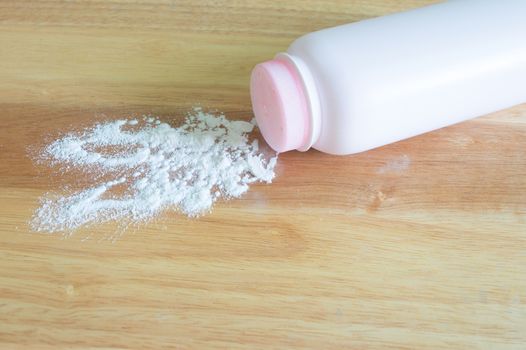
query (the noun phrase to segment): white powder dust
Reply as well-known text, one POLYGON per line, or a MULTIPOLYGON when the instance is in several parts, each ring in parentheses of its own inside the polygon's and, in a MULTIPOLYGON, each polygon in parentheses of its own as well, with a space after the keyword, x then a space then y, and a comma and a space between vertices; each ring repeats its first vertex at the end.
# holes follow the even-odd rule
POLYGON ((118 120, 99 124, 81 133, 67 135, 46 146, 39 156, 40 160, 63 169, 77 169, 90 174, 93 184, 77 192, 59 195, 53 194, 45 195, 31 222, 34 231, 53 232, 70 232, 84 225, 118 220, 122 222, 144 222, 150 220, 166 209, 174 209, 192 217, 208 212, 217 200, 239 197, 247 191, 250 183, 259 182, 270 183, 275 176, 274 169, 278 156, 266 159, 260 151, 257 140, 249 142, 248 135, 253 129, 255 122, 230 121, 223 116, 206 113, 196 107, 181 126, 173 127, 151 116, 142 119, 118 120))
POLYGON ((392 174, 390 173, 398 174, 403 172, 408 169, 411 163, 411 158, 405 154, 390 160, 381 167, 375 171, 379 174, 392 174))

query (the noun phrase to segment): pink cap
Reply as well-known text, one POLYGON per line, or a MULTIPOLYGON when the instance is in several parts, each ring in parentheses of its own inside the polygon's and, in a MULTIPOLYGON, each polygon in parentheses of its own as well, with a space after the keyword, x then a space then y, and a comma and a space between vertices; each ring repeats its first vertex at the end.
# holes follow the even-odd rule
POLYGON ((309 115, 306 97, 300 77, 291 63, 279 59, 275 59, 257 65, 252 72, 250 87, 253 110, 260 130, 267 143, 278 153, 301 148, 307 144, 309 139, 309 115))

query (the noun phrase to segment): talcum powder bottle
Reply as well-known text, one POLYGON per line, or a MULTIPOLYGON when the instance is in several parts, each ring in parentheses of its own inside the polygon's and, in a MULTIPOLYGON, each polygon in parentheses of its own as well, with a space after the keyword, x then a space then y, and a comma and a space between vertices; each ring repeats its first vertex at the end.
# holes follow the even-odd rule
POLYGON ((475 117, 526 102, 526 0, 454 0, 405 12, 313 32, 294 41, 286 52, 278 54, 274 59, 257 65, 251 74, 251 95, 254 112, 262 134, 271 147, 280 152, 297 149, 303 152, 312 147, 326 153, 345 155, 364 151, 475 117))

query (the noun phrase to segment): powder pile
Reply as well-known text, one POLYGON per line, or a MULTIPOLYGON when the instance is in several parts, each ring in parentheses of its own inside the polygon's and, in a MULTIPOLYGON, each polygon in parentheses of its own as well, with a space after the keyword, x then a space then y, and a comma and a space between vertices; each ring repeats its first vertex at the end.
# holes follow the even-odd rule
POLYGON ((118 220, 124 222, 142 222, 150 220, 166 209, 175 209, 193 218, 209 211, 216 200, 239 197, 249 189, 249 184, 256 182, 272 182, 277 157, 267 158, 260 152, 257 140, 249 141, 248 136, 256 122, 230 121, 223 115, 216 115, 204 112, 196 107, 180 127, 173 127, 153 117, 105 122, 77 134, 69 134, 44 147, 39 159, 64 169, 78 169, 92 175, 93 185, 78 192, 61 195, 46 194, 41 200, 41 204, 34 214, 31 225, 34 230, 48 232, 72 231, 84 225, 118 220))

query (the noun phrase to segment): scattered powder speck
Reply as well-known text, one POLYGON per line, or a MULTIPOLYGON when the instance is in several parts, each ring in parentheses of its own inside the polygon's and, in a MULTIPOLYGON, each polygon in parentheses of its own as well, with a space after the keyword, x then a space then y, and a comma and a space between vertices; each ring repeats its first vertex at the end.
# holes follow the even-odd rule
POLYGON ((388 161, 381 167, 377 170, 377 173, 380 174, 397 173, 401 173, 408 169, 411 163, 411 159, 408 155, 404 154, 388 161))
POLYGON ((52 232, 70 232, 85 225, 116 220, 124 222, 142 222, 150 220, 165 209, 174 209, 192 217, 207 213, 218 199, 239 197, 247 191, 251 183, 258 182, 270 183, 273 179, 277 156, 267 159, 260 150, 257 140, 249 141, 248 136, 255 126, 254 122, 230 121, 223 115, 214 115, 195 108, 180 127, 173 127, 149 115, 141 120, 116 120, 98 124, 80 133, 67 135, 46 146, 39 155, 40 160, 55 166, 70 169, 74 168, 92 174, 92 185, 75 193, 49 194, 45 195, 31 222, 32 228, 37 231, 52 232))

